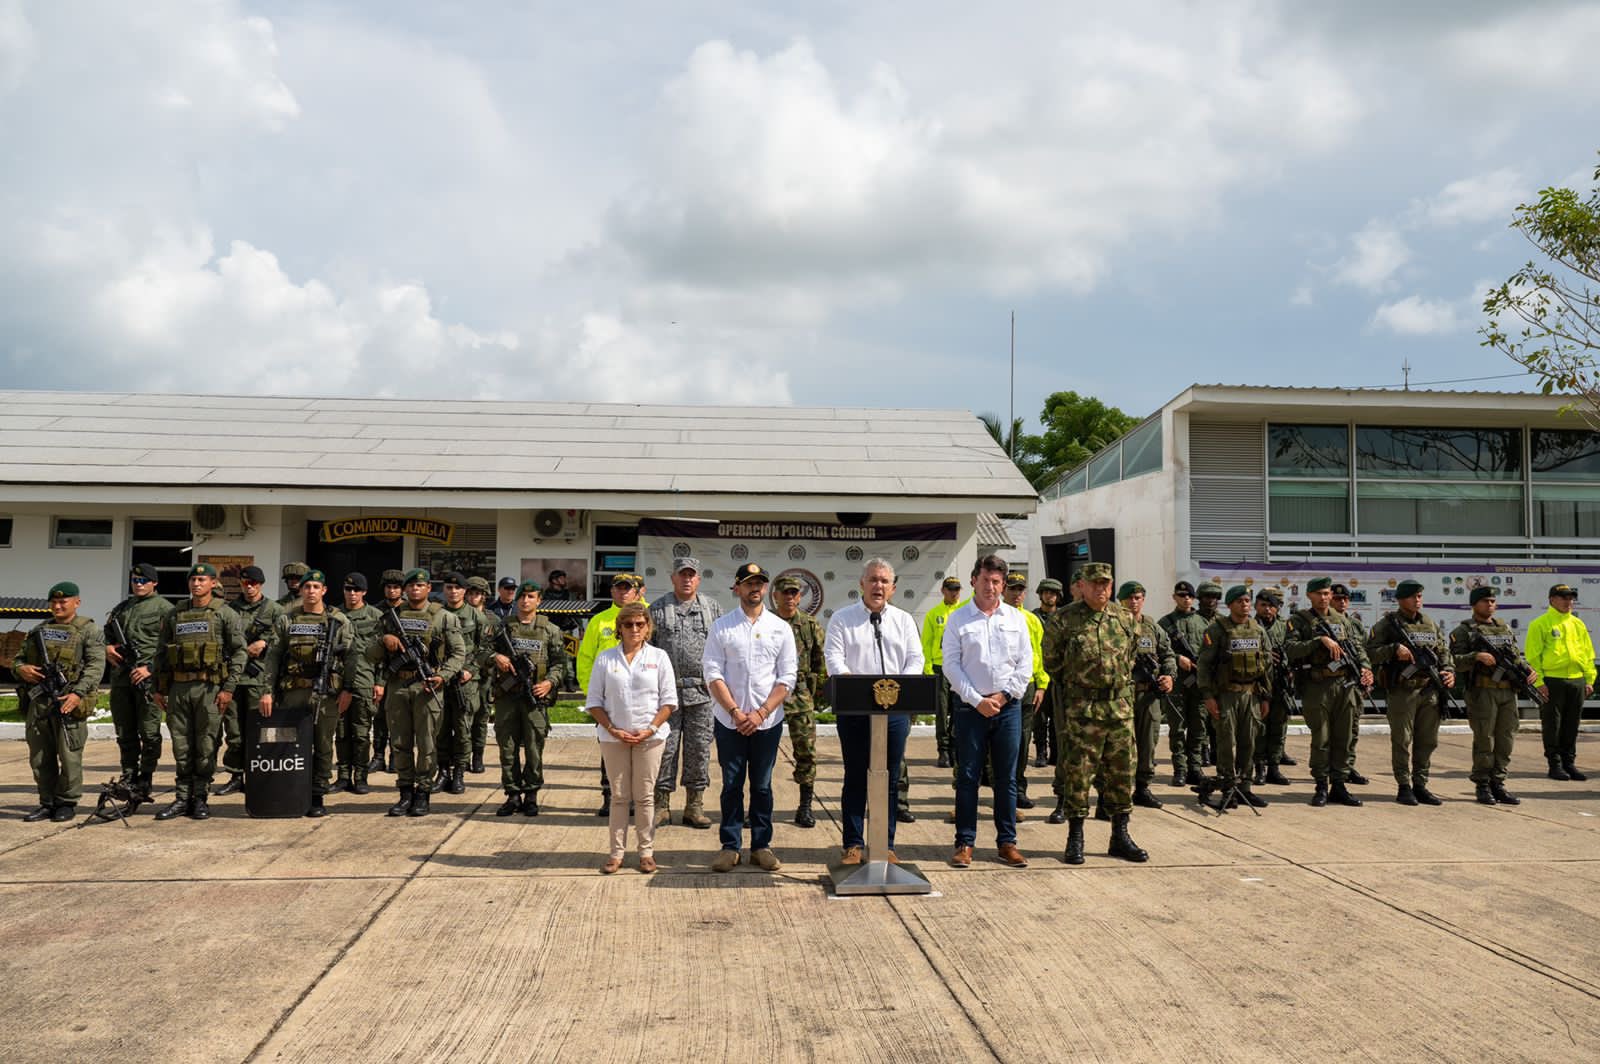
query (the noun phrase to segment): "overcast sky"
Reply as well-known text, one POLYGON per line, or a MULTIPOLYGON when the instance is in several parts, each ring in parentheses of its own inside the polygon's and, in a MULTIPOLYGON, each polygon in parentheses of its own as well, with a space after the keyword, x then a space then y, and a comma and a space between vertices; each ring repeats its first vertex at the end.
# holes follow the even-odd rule
MULTIPOLYGON (((1600 143, 1600 4, 1520 1, 1277 3, 837 3, 535 4, 489 0, 347 3, 252 0, 0 1, 0 358, 8 384, 44 388, 946 407, 1006 411, 1008 314, 1017 311, 1017 412, 1032 418, 1046 392, 1075 388, 1143 415, 1193 381, 1336 385, 1398 384, 1406 360, 1416 382, 1506 374, 1515 367, 1477 344, 1482 290, 1528 258, 1526 243, 1506 228, 1513 207, 1550 183, 1588 185, 1600 143)), ((1523 378, 1458 385, 1517 390, 1523 378)))

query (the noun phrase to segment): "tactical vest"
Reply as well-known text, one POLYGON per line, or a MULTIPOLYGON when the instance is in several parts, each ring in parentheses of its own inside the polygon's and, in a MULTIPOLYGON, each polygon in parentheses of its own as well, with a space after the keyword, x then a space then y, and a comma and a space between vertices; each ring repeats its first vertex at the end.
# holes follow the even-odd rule
MULTIPOLYGON (((1509 650, 1515 657, 1520 655, 1515 633, 1510 627, 1494 618, 1485 623, 1470 619, 1463 623, 1468 632, 1468 642, 1470 647, 1473 635, 1482 635, 1485 641, 1498 649, 1509 650)), ((1498 666, 1485 666, 1480 662, 1474 665, 1472 676, 1473 686, 1491 689, 1510 689, 1518 686, 1515 680, 1521 678, 1503 677, 1497 678, 1498 666)))
MULTIPOLYGON (((1306 631, 1315 639, 1320 639, 1324 633, 1319 631, 1319 625, 1326 624, 1336 640, 1350 640, 1354 634, 1345 620, 1344 616, 1331 608, 1325 616, 1319 617, 1314 610, 1308 608, 1298 612, 1295 616, 1301 619, 1306 631)), ((1326 667, 1332 661, 1327 647, 1318 643, 1308 657, 1302 661, 1301 668, 1313 666, 1326 667)))
MULTIPOLYGON (((1404 619, 1398 610, 1388 617, 1390 624, 1403 628, 1413 644, 1423 652, 1432 651, 1437 659, 1437 667, 1443 670, 1450 667, 1444 643, 1432 621, 1422 614, 1411 620, 1404 619)), ((1416 667, 1410 676, 1403 674, 1415 664, 1396 660, 1388 665, 1387 687, 1399 687, 1420 688, 1428 685, 1431 681, 1426 671, 1416 667)), ((1400 645, 1397 638, 1395 644, 1400 645)))
MULTIPOLYGON (((534 682, 539 683, 547 679, 552 648, 552 640, 560 638, 560 633, 536 613, 533 623, 523 623, 513 614, 502 621, 502 626, 510 640, 517 656, 532 665, 534 672, 534 682)), ((517 690, 519 683, 515 670, 499 675, 498 684, 501 689, 508 692, 517 690)), ((503 651, 503 646, 497 646, 498 650, 503 651)))
POLYGON ((69 684, 75 684, 81 677, 84 661, 84 629, 91 624, 85 618, 75 617, 72 621, 64 623, 47 622, 40 628, 47 650, 48 662, 60 668, 66 676, 69 684))
MULTIPOLYGON (((435 625, 435 619, 439 613, 444 611, 444 607, 436 603, 428 602, 420 609, 412 609, 409 605, 395 610, 405 634, 421 642, 425 650, 428 663, 436 667, 443 663, 445 652, 444 628, 435 625)), ((392 655, 397 664, 404 660, 402 656, 392 655)))
POLYGON ((224 622, 214 607, 196 607, 186 604, 176 611, 173 618, 173 639, 168 647, 169 665, 174 670, 188 673, 201 672, 209 673, 215 679, 225 679, 226 663, 223 641, 224 622))
POLYGON ((1227 638, 1227 644, 1221 649, 1226 658, 1229 682, 1237 684, 1251 683, 1264 677, 1271 668, 1271 643, 1264 629, 1252 619, 1236 625, 1228 618, 1221 618, 1219 623, 1227 638))
MULTIPOLYGON (((325 638, 328 642, 327 653, 333 655, 338 653, 332 642, 334 633, 326 631, 337 621, 327 610, 319 615, 295 609, 287 615, 287 634, 282 653, 282 677, 291 681, 316 680, 320 670, 317 660, 318 646, 325 638)), ((342 672, 336 663, 330 674, 330 690, 338 690, 342 672)))

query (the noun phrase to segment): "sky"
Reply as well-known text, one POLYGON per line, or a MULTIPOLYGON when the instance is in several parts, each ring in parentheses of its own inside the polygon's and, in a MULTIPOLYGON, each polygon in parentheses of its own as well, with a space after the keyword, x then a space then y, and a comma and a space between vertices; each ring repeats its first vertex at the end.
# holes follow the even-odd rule
POLYGON ((1482 293, 1531 257, 1510 213, 1550 184, 1589 189, 1599 143, 1600 4, 1557 2, 1272 2, 834 3, 543 4, 492 0, 364 3, 281 0, 0 1, 0 361, 8 386, 50 389, 972 409, 1035 418, 1045 394, 1076 389, 1143 416, 1193 382, 1364 386, 1475 379, 1446 387, 1523 390, 1533 382, 1479 342, 1482 293), (1016 313, 1015 382, 1010 375, 1011 314, 1016 313))

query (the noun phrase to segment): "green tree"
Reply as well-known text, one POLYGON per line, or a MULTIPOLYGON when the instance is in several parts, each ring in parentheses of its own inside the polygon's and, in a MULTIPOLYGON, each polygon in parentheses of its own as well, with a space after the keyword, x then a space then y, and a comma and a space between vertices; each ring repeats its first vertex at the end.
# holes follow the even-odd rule
POLYGON ((1595 362, 1600 350, 1600 267, 1600 166, 1594 172, 1595 187, 1585 199, 1573 189, 1552 187, 1542 190, 1536 203, 1517 206, 1511 224, 1542 254, 1543 262, 1529 261, 1504 283, 1488 292, 1483 308, 1490 321, 1481 331, 1483 345, 1499 350, 1540 379, 1542 392, 1572 395, 1576 400, 1569 406, 1600 430, 1600 370, 1595 362))
POLYGON ((1082 396, 1073 391, 1052 393, 1044 402, 1040 418, 1044 431, 1036 440, 1035 448, 1040 476, 1032 481, 1037 487, 1045 486, 1139 424, 1140 420, 1091 396, 1082 396))
POLYGON ((1046 472, 1039 453, 1039 437, 1028 434, 1023 430, 1024 422, 1021 418, 1014 419, 1009 431, 1003 429, 1002 419, 994 413, 980 413, 979 417, 992 437, 1013 460, 1017 467, 1036 489, 1042 487, 1041 476, 1046 472))

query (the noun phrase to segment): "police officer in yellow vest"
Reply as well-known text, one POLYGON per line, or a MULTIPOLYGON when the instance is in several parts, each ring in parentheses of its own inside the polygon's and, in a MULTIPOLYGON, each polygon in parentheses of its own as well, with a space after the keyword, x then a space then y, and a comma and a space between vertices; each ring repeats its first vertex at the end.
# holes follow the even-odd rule
POLYGON ((949 616, 961 603, 964 585, 958 576, 946 576, 941 585, 941 602, 932 607, 924 617, 921 636, 925 672, 935 676, 936 702, 935 727, 938 768, 950 768, 953 764, 953 743, 950 725, 949 686, 943 677, 942 660, 942 641, 945 624, 949 616))
POLYGON ((87 735, 87 719, 93 708, 105 660, 105 643, 98 625, 76 613, 81 602, 77 585, 65 580, 52 586, 48 594, 51 619, 31 630, 15 661, 14 672, 24 685, 19 691, 30 763, 39 796, 39 806, 23 818, 26 822, 50 821, 63 823, 73 820, 82 791, 82 754, 87 735))
POLYGON ((157 700, 166 713, 175 764, 175 800, 155 817, 166 821, 187 813, 194 820, 208 819, 207 794, 215 771, 217 739, 222 714, 230 704, 247 659, 244 631, 238 615, 219 599, 217 570, 209 563, 197 563, 188 570, 189 599, 164 619, 157 645, 157 700))
POLYGON ((1583 621, 1572 612, 1579 594, 1572 586, 1560 582, 1550 588, 1548 596, 1549 609, 1529 624, 1525 638, 1525 655, 1541 679, 1540 687, 1548 700, 1540 707, 1542 737, 1549 778, 1560 781, 1585 781, 1588 776, 1576 767, 1576 744, 1583 702, 1594 690, 1597 675, 1594 643, 1583 621))
POLYGON ((325 816, 324 798, 332 778, 335 738, 341 716, 348 712, 353 698, 346 679, 370 681, 370 667, 350 653, 354 640, 353 626, 343 613, 324 604, 327 582, 323 571, 311 568, 300 578, 300 602, 279 615, 264 667, 267 686, 258 703, 262 717, 271 717, 276 706, 288 710, 310 705, 314 714, 313 798, 308 817, 325 816))

